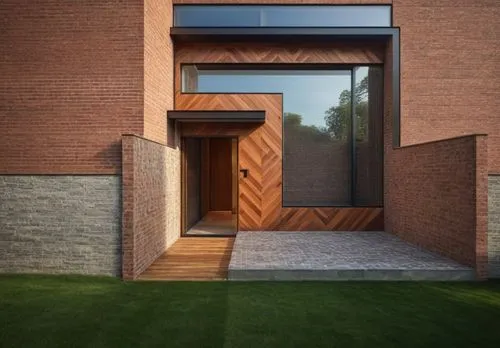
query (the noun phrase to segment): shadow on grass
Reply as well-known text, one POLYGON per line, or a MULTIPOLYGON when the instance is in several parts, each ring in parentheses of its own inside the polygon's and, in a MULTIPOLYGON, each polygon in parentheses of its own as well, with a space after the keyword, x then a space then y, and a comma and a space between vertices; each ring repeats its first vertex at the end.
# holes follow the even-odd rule
POLYGON ((332 283, 311 282, 307 283, 252 283, 148 282, 124 283, 115 279, 87 277, 0 276, 0 346, 7 347, 283 347, 497 347, 500 340, 500 283, 332 283))

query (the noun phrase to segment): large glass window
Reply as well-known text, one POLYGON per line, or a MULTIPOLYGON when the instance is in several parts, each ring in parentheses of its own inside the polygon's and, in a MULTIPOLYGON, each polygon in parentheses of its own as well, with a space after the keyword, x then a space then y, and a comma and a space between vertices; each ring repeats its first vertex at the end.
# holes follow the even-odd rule
POLYGON ((391 7, 387 5, 343 6, 303 6, 299 5, 293 6, 245 5, 175 5, 174 10, 174 26, 179 27, 387 27, 391 26, 391 7))
POLYGON ((382 149, 377 146, 382 143, 382 104, 381 67, 365 67, 341 70, 329 69, 306 69, 284 68, 277 70, 233 69, 228 66, 221 67, 183 65, 182 92, 214 93, 283 93, 283 206, 332 206, 381 205, 382 189, 381 185, 382 149), (352 99, 353 77, 355 82, 354 99, 352 99), (356 169, 356 166, 372 166, 369 168, 356 169), (370 187, 374 183, 380 186, 376 189, 370 187), (353 103, 356 111, 354 115, 351 111, 353 103), (375 76, 371 70, 380 71, 375 76), (377 89, 376 93, 370 89, 377 89))

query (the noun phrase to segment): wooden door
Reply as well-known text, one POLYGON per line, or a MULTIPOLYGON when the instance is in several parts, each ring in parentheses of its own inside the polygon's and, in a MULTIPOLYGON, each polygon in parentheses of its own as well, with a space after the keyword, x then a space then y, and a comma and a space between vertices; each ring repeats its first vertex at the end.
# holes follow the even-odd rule
POLYGON ((210 201, 209 206, 211 211, 232 211, 233 206, 232 187, 232 175, 233 171, 232 166, 232 142, 231 138, 211 138, 209 147, 210 157, 210 201))

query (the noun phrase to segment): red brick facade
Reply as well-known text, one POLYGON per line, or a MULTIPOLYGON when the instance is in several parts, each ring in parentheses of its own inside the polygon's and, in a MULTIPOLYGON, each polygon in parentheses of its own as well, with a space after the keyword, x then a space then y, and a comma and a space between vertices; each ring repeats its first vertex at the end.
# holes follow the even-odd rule
POLYGON ((110 0, 68 1, 53 0, 33 1, 6 0, 0 2, 1 31, 0 42, 0 174, 45 174, 120 173, 121 133, 143 133, 144 19, 143 1, 137 0, 119 2, 110 0))
MULTIPOLYGON (((144 0, 144 136, 149 139, 163 143, 167 142, 167 135, 166 110, 172 110, 174 101, 173 84, 173 46, 169 31, 172 24, 173 8, 169 1, 161 0, 144 0)), ((170 133, 174 130, 170 128, 170 133)))
MULTIPOLYGON (((164 111, 172 101, 171 68, 172 46, 168 31, 171 22, 172 8, 168 1, 134 0, 125 2, 93 0, 82 2, 46 0, 39 2, 5 0, 0 5, 0 12, 2 16, 0 101, 1 105, 0 173, 118 173, 120 166, 120 135, 124 133, 144 134, 148 138, 163 142, 166 134, 164 111)), ((498 86, 500 77, 496 72, 498 43, 495 35, 499 30, 499 6, 496 0, 462 0, 458 1, 406 0, 237 0, 174 0, 174 3, 276 3, 321 4, 376 3, 393 5, 394 25, 401 27, 401 123, 402 145, 410 144, 475 133, 489 133, 489 173, 500 173, 500 126, 496 114, 500 106, 498 86)))
POLYGON ((401 27, 401 131, 403 145, 418 143, 476 133, 488 133, 489 173, 500 173, 500 126, 498 110, 500 110, 500 75, 497 70, 500 63, 498 34, 500 30, 500 2, 493 0, 393 0, 394 25, 401 27))

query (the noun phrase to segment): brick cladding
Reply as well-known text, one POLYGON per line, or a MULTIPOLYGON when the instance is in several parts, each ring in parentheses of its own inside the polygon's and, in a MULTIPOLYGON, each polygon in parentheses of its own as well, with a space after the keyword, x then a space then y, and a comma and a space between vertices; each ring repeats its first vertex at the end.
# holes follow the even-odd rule
MULTIPOLYGON (((167 33, 172 10, 167 1, 129 1, 125 2, 92 0, 84 2, 46 0, 39 2, 5 0, 0 5, 2 19, 1 54, 0 111, 2 116, 0 125, 4 131, 0 141, 0 173, 113 173, 119 170, 119 136, 123 133, 143 134, 158 141, 166 134, 159 96, 167 100, 170 88, 168 69, 161 69, 158 60, 168 65, 172 46, 167 33)), ((360 1, 340 0, 269 0, 229 1, 177 0, 173 3, 293 3, 302 4, 393 3, 394 25, 401 27, 402 83, 402 144, 411 144, 472 133, 489 133, 489 173, 496 173, 499 169, 500 125, 495 116, 500 104, 497 73, 499 41, 496 36, 500 23, 497 19, 500 9, 496 0, 433 1, 429 0, 360 1)))
POLYGON ((394 26, 401 26, 401 116, 402 144, 406 145, 476 133, 488 133, 489 173, 500 173, 500 120, 499 116, 500 104, 500 76, 498 68, 500 64, 500 19, 500 1, 493 0, 393 0, 394 26))
MULTIPOLYGON (((167 142, 167 135, 166 110, 173 110, 173 45, 170 35, 170 28, 172 24, 173 8, 170 1, 160 0, 144 0, 144 136, 149 139, 163 143, 167 142)), ((172 128, 167 131, 174 132, 172 128)))
POLYGON ((123 137, 123 179, 124 201, 123 224, 123 278, 134 279, 141 273, 180 236, 180 155, 179 140, 175 133, 175 129, 171 124, 167 124, 166 111, 173 109, 173 45, 169 35, 169 29, 172 24, 173 9, 170 1, 156 0, 144 0, 144 138, 129 136, 123 137))
MULTIPOLYGON (((476 268, 478 278, 486 277, 487 258, 486 254, 487 242, 487 153, 486 137, 473 135, 393 149, 392 140, 392 94, 390 84, 386 83, 384 87, 384 149, 384 191, 385 227, 387 232, 394 233, 403 239, 456 260, 462 263, 476 268)), ((392 43, 387 46, 384 72, 385 81, 389 81, 392 68, 392 59, 390 55, 392 43)))
POLYGON ((122 140, 123 146, 123 230, 123 279, 134 279, 141 273, 167 249, 178 237, 180 232, 179 205, 178 195, 179 191, 180 163, 173 160, 171 150, 164 145, 131 135, 125 135, 122 140))
POLYGON ((1 32, 0 39, 0 128, 2 132, 0 139, 0 173, 27 173, 31 174, 64 173, 118 173, 120 169, 120 138, 122 133, 143 133, 143 18, 143 2, 138 0, 126 1, 99 0, 77 1, 44 0, 35 2, 24 0, 5 0, 0 3, 1 32))
POLYGON ((391 151, 386 163, 386 197, 385 202, 386 230, 393 233, 410 242, 444 255, 476 269, 479 278, 486 277, 487 259, 486 253, 487 237, 487 165, 486 136, 471 136, 463 137, 405 147, 391 151))

